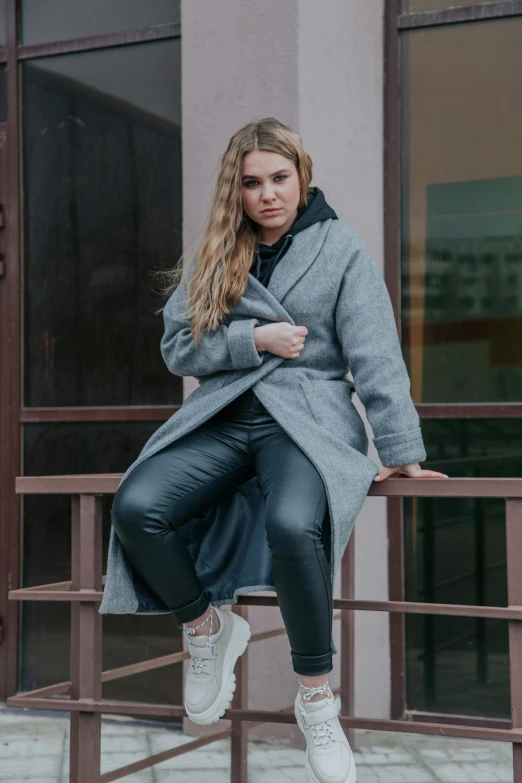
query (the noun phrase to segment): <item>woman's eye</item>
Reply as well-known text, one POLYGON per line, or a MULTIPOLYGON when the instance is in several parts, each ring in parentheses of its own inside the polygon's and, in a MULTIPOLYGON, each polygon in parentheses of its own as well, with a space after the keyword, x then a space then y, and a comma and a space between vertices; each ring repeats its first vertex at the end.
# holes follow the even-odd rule
MULTIPOLYGON (((256 185, 260 183, 256 180, 250 180, 246 182, 246 187, 248 188, 252 185, 256 185)), ((287 177, 287 175, 277 175, 274 180, 285 180, 287 177)))

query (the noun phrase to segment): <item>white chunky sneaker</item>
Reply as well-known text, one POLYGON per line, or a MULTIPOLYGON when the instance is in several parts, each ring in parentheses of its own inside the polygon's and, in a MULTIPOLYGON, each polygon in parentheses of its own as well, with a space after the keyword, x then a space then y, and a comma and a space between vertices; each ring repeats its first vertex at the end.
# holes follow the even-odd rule
POLYGON ((295 703, 295 714, 297 722, 305 737, 307 746, 306 755, 306 767, 310 781, 314 783, 356 783, 356 774, 354 757, 347 739, 337 717, 341 708, 340 698, 335 698, 329 689, 329 696, 316 702, 303 702, 299 692, 296 698, 295 703))
POLYGON ((217 634, 212 634, 211 628, 208 636, 198 636, 190 634, 190 629, 182 628, 187 633, 189 653, 191 657, 184 688, 184 705, 187 715, 194 723, 206 725, 218 721, 230 705, 236 686, 236 679, 233 671, 237 660, 246 649, 251 633, 249 624, 245 619, 229 610, 212 607, 219 620, 220 626, 217 634))

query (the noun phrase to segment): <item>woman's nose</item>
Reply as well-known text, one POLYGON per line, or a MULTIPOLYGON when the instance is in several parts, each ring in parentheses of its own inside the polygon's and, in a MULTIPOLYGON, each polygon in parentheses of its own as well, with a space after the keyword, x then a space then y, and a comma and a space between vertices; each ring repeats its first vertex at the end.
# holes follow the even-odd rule
POLYGON ((272 187, 265 187, 262 192, 262 199, 265 201, 273 201, 274 197, 274 191, 272 187))

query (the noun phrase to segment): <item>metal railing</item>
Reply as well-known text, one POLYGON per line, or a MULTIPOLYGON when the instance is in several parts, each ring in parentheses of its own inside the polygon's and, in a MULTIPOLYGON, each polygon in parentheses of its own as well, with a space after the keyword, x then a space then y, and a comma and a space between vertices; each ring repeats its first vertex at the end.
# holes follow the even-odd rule
MULTIPOLYGON (((368 496, 402 497, 505 498, 506 504, 508 607, 503 607, 388 601, 355 600, 353 596, 353 536, 341 565, 341 599, 334 599, 334 608, 341 611, 340 692, 343 700, 342 727, 351 734, 355 728, 466 738, 513 742, 514 783, 522 782, 522 479, 495 478, 413 479, 391 478, 370 488, 368 496), (353 619, 354 610, 505 619, 509 625, 510 678, 512 722, 509 728, 389 719, 369 719, 354 716, 353 619)), ((101 532, 103 494, 115 494, 121 478, 119 474, 17 478, 16 485, 17 494, 55 494, 72 495, 71 581, 9 591, 10 600, 66 601, 71 603, 71 653, 70 680, 8 697, 7 706, 70 711, 70 783, 107 783, 223 738, 231 738, 231 783, 247 783, 248 723, 295 723, 293 708, 278 711, 248 709, 248 650, 238 661, 236 668, 237 685, 233 703, 223 718, 231 720, 231 728, 190 742, 104 774, 100 774, 101 714, 138 715, 152 717, 181 717, 186 714, 182 706, 102 699, 102 683, 179 662, 188 658, 186 651, 103 672, 102 667, 102 616, 98 610, 103 588, 101 532)), ((246 617, 249 606, 278 606, 276 597, 241 595, 234 610, 246 617)), ((252 635, 251 643, 284 633, 284 628, 252 635)))

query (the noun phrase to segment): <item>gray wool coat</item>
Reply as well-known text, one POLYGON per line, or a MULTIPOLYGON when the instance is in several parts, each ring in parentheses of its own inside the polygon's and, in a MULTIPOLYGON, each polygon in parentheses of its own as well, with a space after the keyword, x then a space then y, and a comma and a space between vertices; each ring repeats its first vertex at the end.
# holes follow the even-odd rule
MULTIPOLYGON (((355 521, 379 467, 368 455, 368 440, 364 423, 351 399, 354 389, 364 405, 380 460, 385 467, 426 460, 419 419, 410 395, 410 380, 404 362, 388 291, 377 265, 356 232, 341 220, 330 219, 317 223, 298 233, 274 270, 266 289, 250 272, 243 298, 215 331, 207 332, 196 349, 184 314, 186 277, 168 300, 163 311, 165 330, 160 349, 167 366, 174 375, 198 377, 200 384, 184 402, 180 409, 154 433, 121 480, 126 482, 136 465, 200 425, 250 386, 273 417, 314 463, 326 487, 331 527, 331 571, 332 585, 355 521), (308 327, 308 333, 299 358, 289 359, 255 349, 253 327, 280 321, 308 327), (351 371, 354 385, 346 376, 351 371)), ((239 594, 257 590, 275 590, 269 553, 264 530, 264 498, 255 475, 201 516, 189 519, 179 530, 194 560, 196 571, 212 604, 235 603, 239 594)), ((100 613, 167 614, 168 608, 134 572, 112 527, 109 546, 106 583, 100 613)))

